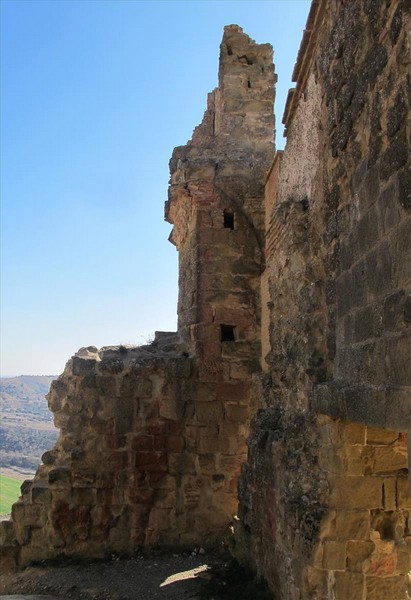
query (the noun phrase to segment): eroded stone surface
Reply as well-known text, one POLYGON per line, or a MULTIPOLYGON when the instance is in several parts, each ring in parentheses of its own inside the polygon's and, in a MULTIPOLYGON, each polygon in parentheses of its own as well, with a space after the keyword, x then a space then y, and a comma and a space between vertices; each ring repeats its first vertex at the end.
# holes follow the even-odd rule
POLYGON ((306 598, 364 599, 377 598, 407 599, 410 541, 408 525, 408 458, 406 432, 411 426, 410 332, 405 303, 411 284, 409 265, 410 215, 398 181, 407 179, 409 171, 410 96, 402 91, 409 87, 410 43, 410 13, 404 2, 313 2, 296 69, 296 90, 290 95, 286 110, 287 144, 284 152, 277 156, 266 185, 266 270, 262 277, 263 321, 270 327, 263 346, 266 350, 257 402, 258 410, 251 428, 247 463, 243 466, 239 489, 240 503, 235 552, 239 558, 267 580, 276 598, 291 600, 306 598))

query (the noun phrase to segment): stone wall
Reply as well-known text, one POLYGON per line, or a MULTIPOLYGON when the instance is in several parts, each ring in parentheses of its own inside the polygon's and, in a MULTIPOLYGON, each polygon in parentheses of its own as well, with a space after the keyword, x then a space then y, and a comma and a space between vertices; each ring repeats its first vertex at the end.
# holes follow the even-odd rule
POLYGON ((331 384, 318 387, 315 404, 319 410, 335 414, 335 396, 339 397, 341 416, 372 424, 395 427, 410 426, 411 363, 408 359, 411 345, 409 310, 411 299, 411 255, 410 84, 411 46, 409 2, 364 2, 347 7, 335 15, 329 42, 321 42, 324 49, 317 71, 323 82, 326 105, 324 125, 327 136, 327 171, 328 201, 326 223, 328 236, 334 238, 337 262, 333 276, 335 291, 335 335, 336 351, 331 384), (356 43, 349 47, 343 36, 346 30, 356 43))
POLYGON ((273 106, 275 77, 270 45, 258 45, 235 26, 225 28, 220 54, 219 87, 209 95, 206 114, 187 145, 175 149, 170 164, 171 180, 165 218, 174 225, 170 238, 179 252, 178 334, 157 334, 154 343, 143 348, 84 348, 70 360, 64 373, 53 385, 48 399, 61 432, 57 446, 45 455, 34 480, 23 484, 21 500, 13 506, 12 520, 0 525, 2 565, 8 568, 58 556, 97 557, 113 552, 130 553, 142 547, 204 545, 223 538, 237 507, 237 481, 239 504, 232 547, 239 560, 267 581, 275 598, 286 600, 405 600, 411 593, 409 577, 411 546, 407 440, 411 440, 410 321, 411 260, 410 103, 411 5, 403 0, 313 0, 294 73, 296 88, 290 92, 285 110, 287 148, 273 158, 273 106))
POLYGON ((261 280, 270 297, 262 306, 262 321, 270 324, 268 351, 263 357, 264 374, 256 384, 257 408, 248 442, 249 451, 239 484, 240 509, 236 525, 235 554, 269 583, 275 597, 290 600, 310 598, 359 599, 408 599, 410 555, 407 431, 411 425, 410 327, 408 309, 411 288, 410 215, 410 4, 402 1, 313 1, 294 73, 297 88, 289 94, 284 117, 288 139, 284 153, 276 159, 266 185, 266 269, 261 280))

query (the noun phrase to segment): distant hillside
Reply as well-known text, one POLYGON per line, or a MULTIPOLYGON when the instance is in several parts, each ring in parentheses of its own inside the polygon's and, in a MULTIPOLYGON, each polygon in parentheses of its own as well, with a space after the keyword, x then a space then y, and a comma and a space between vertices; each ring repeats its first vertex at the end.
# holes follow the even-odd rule
POLYGON ((54 428, 52 415, 49 411, 45 397, 49 390, 50 384, 57 377, 51 376, 20 376, 0 379, 0 468, 5 469, 34 471, 39 464, 41 455, 53 446, 59 432, 54 428))

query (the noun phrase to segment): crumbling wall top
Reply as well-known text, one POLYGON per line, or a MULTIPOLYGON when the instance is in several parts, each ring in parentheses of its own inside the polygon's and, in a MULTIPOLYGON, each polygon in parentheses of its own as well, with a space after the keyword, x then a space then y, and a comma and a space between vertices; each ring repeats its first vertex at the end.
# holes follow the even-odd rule
MULTIPOLYGON (((266 174, 274 154, 274 86, 275 80, 272 45, 268 44, 258 44, 253 40, 237 25, 230 25, 225 28, 220 49, 218 87, 208 95, 207 108, 201 123, 194 131, 191 139, 186 145, 175 148, 170 163, 171 183, 169 191, 169 200, 165 206, 165 219, 174 224, 174 211, 171 203, 182 195, 187 196, 187 183, 215 177, 221 179, 229 170, 231 181, 235 172, 240 173, 255 166, 266 174)), ((253 179, 260 179, 259 175, 253 179)))
POLYGON ((314 56, 317 43, 318 35, 325 9, 326 4, 324 0, 312 0, 312 2, 297 57, 292 76, 292 81, 296 83, 296 87, 289 90, 284 111, 282 122, 285 126, 285 130, 284 135, 287 136, 287 130, 291 123, 297 107, 298 100, 305 88, 310 67, 314 56))

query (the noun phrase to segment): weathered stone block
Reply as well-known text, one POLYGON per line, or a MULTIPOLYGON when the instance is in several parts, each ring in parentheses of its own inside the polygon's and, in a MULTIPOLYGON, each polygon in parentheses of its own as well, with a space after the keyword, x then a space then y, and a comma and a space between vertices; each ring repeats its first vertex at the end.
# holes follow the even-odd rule
POLYGON ((51 489, 52 497, 52 505, 59 503, 61 501, 66 501, 70 502, 71 500, 72 488, 64 488, 66 487, 56 488, 52 487, 51 489))
POLYGON ((384 478, 383 489, 383 493, 384 509, 390 511, 396 510, 397 506, 397 501, 396 478, 394 477, 384 478))
POLYGON ((405 509, 411 509, 411 485, 408 478, 404 477, 399 477, 397 480, 397 500, 398 508, 405 509))
POLYGON ((212 453, 208 454, 198 454, 198 463, 200 472, 206 474, 210 474, 216 471, 216 464, 217 458, 215 454, 212 453))
POLYGON ((89 468, 80 466, 73 466, 71 474, 72 487, 77 488, 88 488, 94 484, 96 474, 94 469, 89 468))
POLYGON ((44 482, 37 482, 35 481, 31 488, 31 499, 33 503, 45 504, 46 505, 50 503, 51 499, 51 492, 49 486, 44 482))
POLYGON ((357 446, 353 446, 345 449, 344 462, 346 469, 346 475, 350 476, 369 475, 373 473, 374 459, 374 448, 357 446))
POLYGON ((167 431, 167 422, 163 419, 150 419, 146 422, 144 430, 147 434, 155 436, 161 435, 165 435, 167 431))
POLYGON ((219 426, 219 434, 229 437, 236 437, 240 435, 245 435, 246 430, 245 426, 236 422, 230 421, 223 421, 219 426))
POLYGON ((365 577, 361 574, 346 572, 336 572, 335 575, 335 588, 334 586, 336 600, 343 600, 347 598, 351 600, 364 600, 365 577))
POLYGON ((224 403, 228 403, 232 402, 237 403, 242 401, 246 402, 248 400, 250 392, 250 382, 222 382, 217 384, 217 390, 218 398, 221 399, 224 403))
POLYGON ((73 355, 72 359, 72 369, 73 375, 78 376, 85 376, 91 373, 95 370, 96 364, 96 360, 89 358, 74 356, 73 355))
POLYGON ((31 490, 33 483, 33 481, 31 480, 24 480, 20 487, 21 494, 22 496, 26 496, 29 498, 31 498, 31 490))
POLYGON ((368 510, 357 510, 359 509, 349 510, 344 509, 336 511, 335 530, 335 537, 339 539, 354 540, 360 540, 366 538, 370 529, 370 514, 368 510))
POLYGON ((397 556, 396 557, 396 571, 404 575, 408 575, 410 570, 411 564, 411 553, 408 547, 406 545, 402 546, 397 546, 396 551, 397 556))
POLYGON ((181 418, 184 410, 184 404, 181 399, 181 394, 178 388, 178 383, 174 382, 173 386, 166 390, 163 389, 163 393, 159 396, 158 401, 159 417, 164 419, 175 420, 181 418))
POLYGON ((54 464, 58 456, 58 454, 56 450, 51 450, 44 453, 43 454, 41 458, 42 462, 46 465, 50 466, 54 464))
POLYGON ((346 543, 338 541, 325 541, 323 544, 323 558, 322 565, 324 569, 341 571, 345 570, 346 566, 346 543))
POLYGON ((179 474, 194 473, 196 472, 195 461, 195 455, 188 453, 170 453, 168 456, 168 469, 170 474, 179 474))
POLYGON ((168 434, 173 435, 180 435, 182 430, 182 425, 180 421, 178 420, 167 420, 166 423, 166 427, 168 434))
POLYGON ((227 404, 224 408, 226 418, 230 421, 236 422, 243 423, 247 422, 249 415, 249 407, 244 405, 227 404))
POLYGON ((367 427, 366 435, 367 439, 367 444, 380 445, 387 445, 391 444, 396 441, 399 437, 399 433, 388 429, 377 428, 367 427))
POLYGON ((405 600, 407 596, 406 587, 406 580, 404 576, 400 575, 401 576, 389 577, 378 577, 366 576, 366 596, 367 600, 386 600, 389 598, 401 600, 405 600))
POLYGON ((80 487, 73 489, 72 495, 72 502, 73 502, 79 505, 88 506, 95 506, 97 498, 96 493, 96 489, 88 487, 86 488, 80 487))
POLYGON ((168 452, 176 453, 183 452, 183 451, 185 447, 185 442, 184 437, 180 436, 172 435, 170 435, 166 437, 165 446, 168 452))
POLYGON ((154 452, 139 452, 135 453, 134 460, 134 467, 139 470, 150 472, 167 472, 167 456, 165 452, 154 452))
POLYGON ((113 407, 113 411, 114 417, 126 420, 132 422, 135 412, 136 412, 137 402, 135 399, 124 394, 120 394, 116 399, 115 403, 113 407))
POLYGON ((229 366, 230 379, 235 380, 248 381, 250 377, 250 370, 249 366, 242 363, 237 363, 233 362, 229 366))
POLYGON ((348 444, 357 444, 364 445, 365 443, 366 428, 362 425, 357 423, 347 423, 344 428, 344 437, 348 444))
POLYGON ((382 508, 383 504, 382 497, 382 490, 383 478, 372 476, 366 476, 362 477, 355 477, 339 478, 335 481, 330 497, 330 506, 342 508, 363 509, 382 508))
MULTIPOLYGON (((211 453, 216 453, 220 451, 220 441, 217 435, 203 435, 198 441, 198 452, 202 454, 211 453)), ((227 443, 228 445, 228 440, 227 443)))
POLYGON ((367 569, 368 565, 366 562, 374 550, 375 546, 373 542, 369 540, 360 540, 358 541, 349 541, 347 544, 347 560, 346 564, 347 570, 355 572, 364 573, 367 569))
POLYGON ((152 505, 152 501, 154 496, 154 490, 150 489, 146 487, 140 487, 137 485, 134 487, 130 487, 127 492, 126 496, 128 501, 132 503, 144 504, 148 507, 152 505))
POLYGON ((153 436, 144 434, 140 434, 133 437, 131 441, 131 447, 133 451, 153 451, 153 436))
POLYGON ((390 447, 386 446, 384 447, 376 447, 374 450, 375 463, 374 461, 374 473, 390 473, 406 468, 408 463, 406 449, 399 447, 390 447))
MULTIPOLYGON (((131 414, 127 417, 123 417, 123 416, 115 418, 115 422, 114 427, 115 435, 120 436, 124 435, 131 431, 132 427, 133 419, 131 415, 131 414)), ((110 431, 106 432, 110 434, 110 431)))
POLYGON ((0 572, 6 573, 14 571, 17 567, 17 554, 16 549, 11 547, 5 546, 0 546, 0 572))
POLYGON ((32 528, 40 528, 44 526, 47 520, 47 509, 44 505, 38 504, 26 504, 24 511, 24 518, 23 523, 30 526, 32 528))
POLYGON ((196 400, 202 402, 211 401, 211 402, 216 400, 217 394, 216 386, 211 384, 202 383, 198 385, 198 386, 195 392, 195 396, 196 400))
POLYGON ((223 407, 221 402, 218 401, 214 402, 195 402, 195 418, 200 422, 206 424, 213 424, 221 422, 223 417, 223 407))
MULTIPOLYGON (((328 573, 324 569, 308 566, 304 571, 304 579, 303 584, 304 588, 304 592, 306 592, 308 597, 313 596, 311 597, 326 598, 327 596, 329 587, 328 580, 328 573)), ((275 583, 273 580, 271 588, 274 589, 275 583)))
POLYGON ((71 469, 68 467, 58 467, 53 469, 49 472, 48 479, 49 484, 53 486, 53 488, 62 488, 71 487, 71 469))
POLYGON ((96 473, 95 482, 95 487, 98 489, 110 488, 114 487, 114 473, 112 472, 103 472, 99 471, 96 473))
POLYGON ((21 522, 16 522, 15 532, 17 544, 21 546, 29 544, 31 537, 31 533, 32 529, 30 525, 23 525, 24 521, 19 521, 21 522))
POLYGON ((0 521, 0 546, 12 546, 15 541, 15 523, 11 521, 2 520, 4 521, 0 521))

